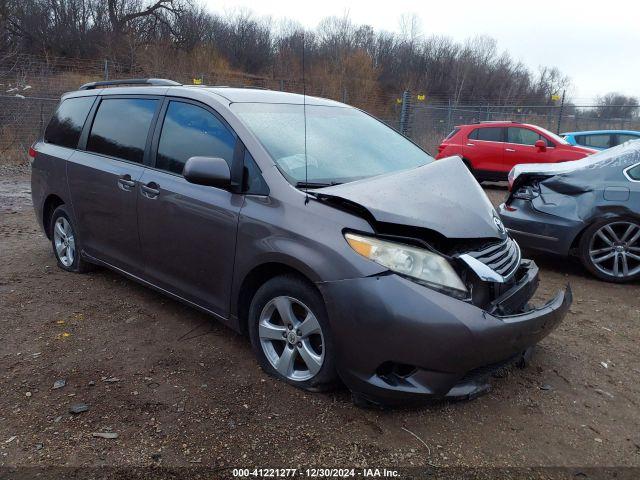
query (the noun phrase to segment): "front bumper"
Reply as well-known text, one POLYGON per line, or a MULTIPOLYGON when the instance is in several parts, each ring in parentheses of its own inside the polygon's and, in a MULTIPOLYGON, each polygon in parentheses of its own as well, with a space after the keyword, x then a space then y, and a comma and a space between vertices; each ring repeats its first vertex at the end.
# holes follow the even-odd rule
MULTIPOLYGON (((564 317, 572 301, 571 288, 560 292, 544 306, 513 315, 500 315, 501 305, 493 305, 493 315, 473 305, 427 288, 396 275, 389 274, 379 276, 320 283, 319 287, 327 305, 333 339, 336 347, 338 371, 343 381, 352 391, 370 402, 388 405, 418 401, 428 398, 471 397, 487 389, 487 375, 492 369, 530 353, 531 347, 551 332, 564 317)), ((521 267, 526 269, 519 282, 501 296, 504 302, 527 302, 536 289, 538 268, 533 262, 524 261, 521 267)))

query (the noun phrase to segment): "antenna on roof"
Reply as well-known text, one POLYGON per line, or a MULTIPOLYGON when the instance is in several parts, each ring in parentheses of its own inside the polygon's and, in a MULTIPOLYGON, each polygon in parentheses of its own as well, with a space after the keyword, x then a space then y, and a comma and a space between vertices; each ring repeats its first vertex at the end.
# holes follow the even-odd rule
POLYGON ((302 70, 303 92, 303 113, 304 135, 304 149, 305 171, 305 205, 309 202, 308 187, 309 187, 308 180, 308 170, 307 147, 307 132, 306 109, 306 89, 305 66, 305 53, 306 33, 303 29, 302 44, 302 70))

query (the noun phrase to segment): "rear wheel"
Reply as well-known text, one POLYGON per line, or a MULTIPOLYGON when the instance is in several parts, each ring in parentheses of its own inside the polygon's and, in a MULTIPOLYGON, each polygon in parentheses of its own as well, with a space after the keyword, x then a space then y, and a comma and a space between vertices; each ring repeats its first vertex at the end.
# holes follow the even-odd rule
POLYGON ((258 289, 251 303, 249 314, 249 332, 253 349, 263 370, 273 376, 303 389, 313 391, 327 390, 336 384, 338 377, 335 369, 334 350, 323 300, 315 288, 304 280, 291 274, 271 279, 258 289))
POLYGON ((78 273, 83 273, 91 270, 92 265, 80 258, 79 240, 69 213, 64 205, 60 205, 54 211, 51 217, 50 229, 53 251, 59 267, 67 271, 78 273))
POLYGON ((620 283, 634 280, 640 278, 640 223, 634 219, 628 218, 618 218, 599 221, 590 226, 584 233, 580 241, 579 252, 581 260, 585 267, 598 278, 607 281, 620 283))

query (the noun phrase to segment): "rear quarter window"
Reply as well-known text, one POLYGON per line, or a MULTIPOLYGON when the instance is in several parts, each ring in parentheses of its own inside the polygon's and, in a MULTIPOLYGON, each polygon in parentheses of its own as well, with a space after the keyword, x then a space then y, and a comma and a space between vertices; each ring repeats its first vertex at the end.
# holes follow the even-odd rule
POLYGON ((78 142, 85 122, 95 98, 92 96, 84 97, 70 98, 63 100, 51 119, 44 133, 44 142, 68 148, 77 148, 78 142))
POLYGON ((445 140, 449 140, 450 139, 457 134, 460 130, 459 128, 454 128, 445 138, 445 140))
POLYGON ((627 173, 628 178, 634 181, 640 181, 640 164, 633 166, 626 170, 626 175, 627 173))

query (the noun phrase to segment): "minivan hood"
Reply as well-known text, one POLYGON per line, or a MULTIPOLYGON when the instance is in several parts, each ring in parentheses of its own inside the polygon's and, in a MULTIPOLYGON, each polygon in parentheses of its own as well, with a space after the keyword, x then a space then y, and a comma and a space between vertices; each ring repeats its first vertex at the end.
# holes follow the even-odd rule
POLYGON ((455 156, 432 162, 424 166, 314 190, 315 195, 320 199, 342 199, 365 208, 377 222, 424 228, 433 230, 448 238, 505 238, 506 233, 493 207, 485 193, 459 157, 455 156))

